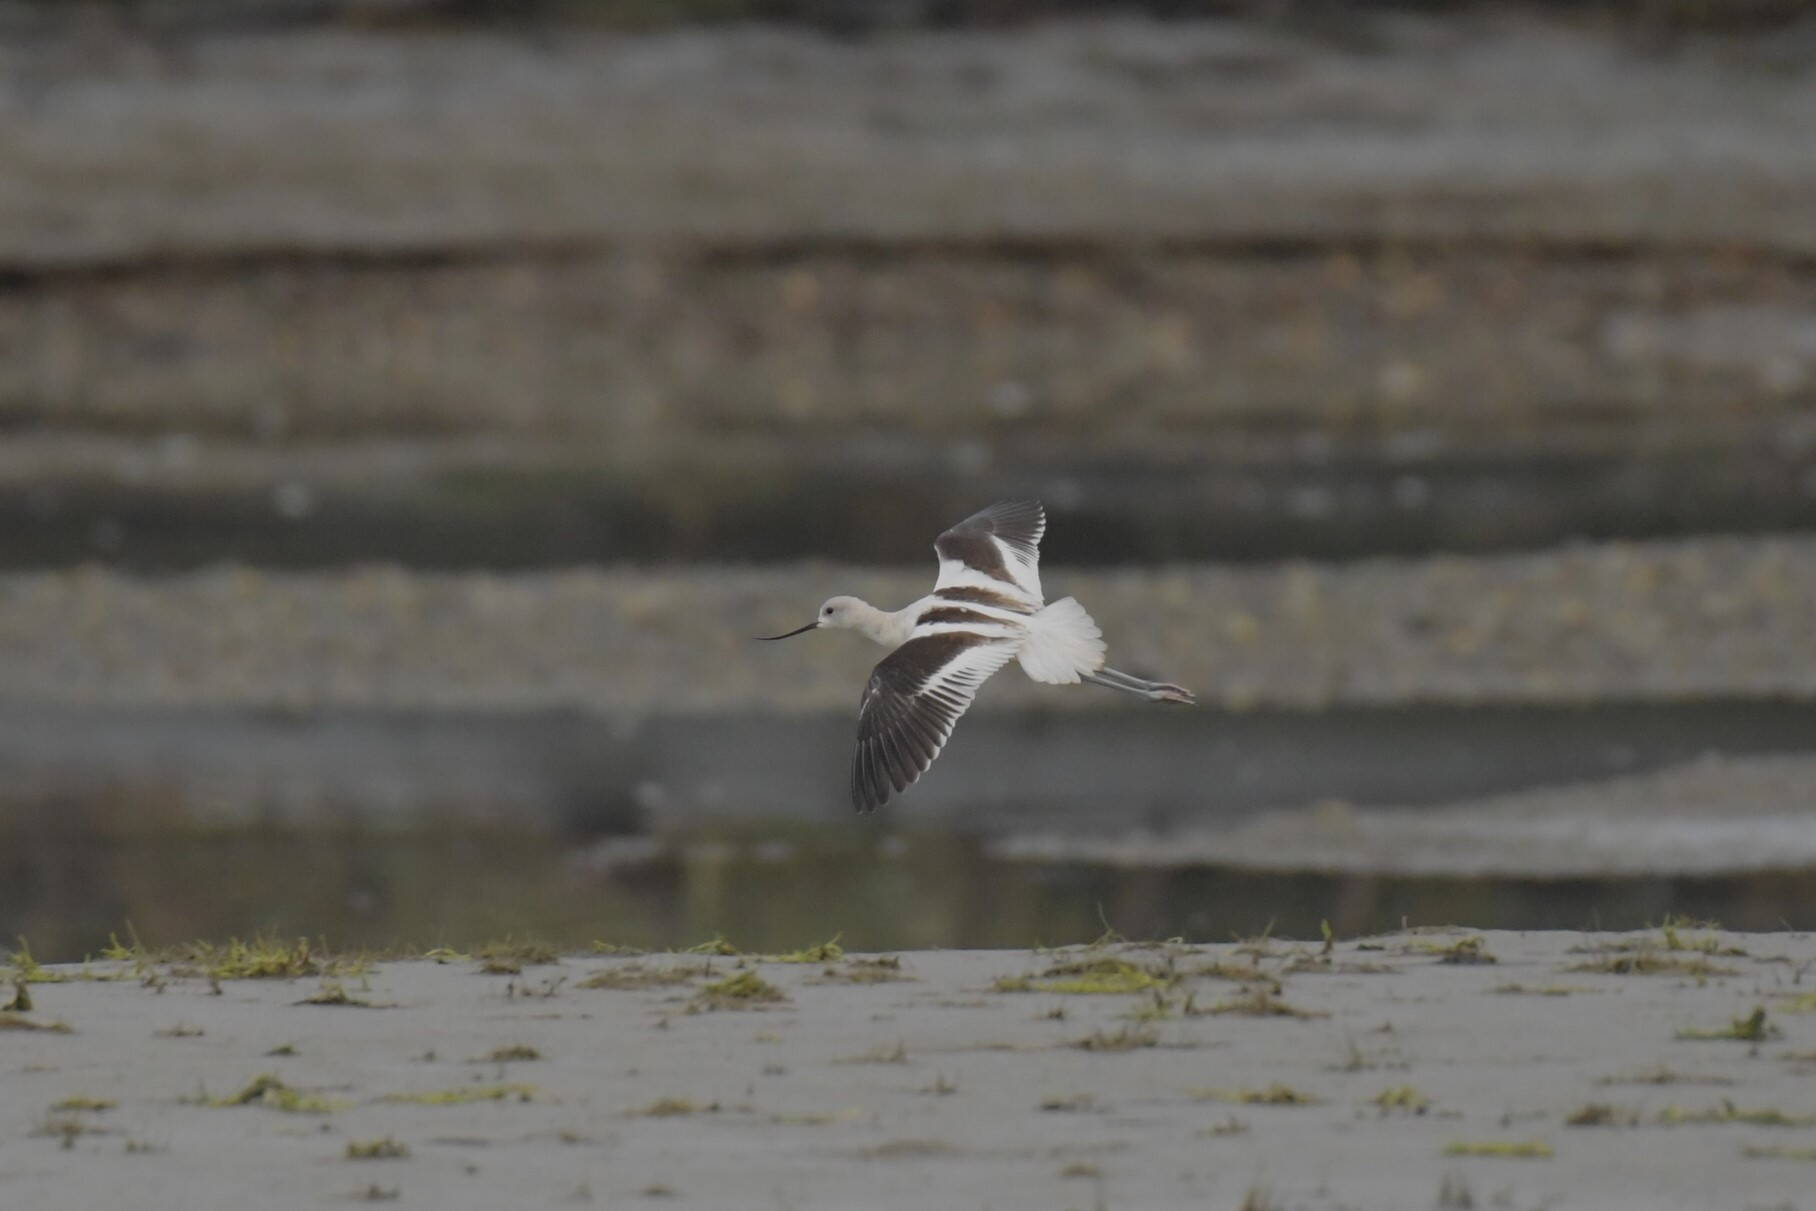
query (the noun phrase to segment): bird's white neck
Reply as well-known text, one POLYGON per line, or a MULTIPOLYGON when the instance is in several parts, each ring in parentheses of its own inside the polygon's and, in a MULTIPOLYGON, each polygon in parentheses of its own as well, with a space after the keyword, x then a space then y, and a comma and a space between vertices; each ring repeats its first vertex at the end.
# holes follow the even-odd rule
POLYGON ((913 628, 914 610, 912 606, 896 612, 884 611, 860 601, 854 611, 852 628, 878 644, 891 648, 898 647, 907 640, 913 628))

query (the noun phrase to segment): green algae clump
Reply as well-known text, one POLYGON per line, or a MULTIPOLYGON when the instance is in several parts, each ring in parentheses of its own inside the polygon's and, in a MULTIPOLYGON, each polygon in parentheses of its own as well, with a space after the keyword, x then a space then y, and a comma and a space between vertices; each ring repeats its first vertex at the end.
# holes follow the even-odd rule
POLYGON ((842 932, 825 942, 794 951, 774 955, 762 956, 768 961, 788 963, 827 963, 839 961, 845 953, 839 941, 842 932))
POLYGON ((783 990, 763 979, 755 971, 747 970, 705 986, 695 998, 693 1003, 697 1008, 714 1009, 729 1009, 746 1008, 765 1003, 784 1002, 789 999, 783 990))
POLYGON ((317 1095, 304 1093, 289 1086, 273 1073, 265 1073, 256 1077, 237 1094, 223 1098, 204 1098, 205 1104, 217 1108, 244 1106, 259 1106, 287 1113, 314 1114, 328 1114, 344 1108, 344 1104, 317 1095))
POLYGON ((1051 966, 1038 978, 1030 976, 1004 977, 995 980, 993 987, 997 992, 1039 992, 1070 995, 1122 995, 1139 993, 1171 985, 1177 978, 1119 958, 1100 957, 1061 963, 1051 966))
POLYGON ((410 1157, 410 1148, 389 1136, 365 1141, 348 1141, 345 1152, 346 1160, 369 1160, 404 1159, 410 1157))
POLYGON ((1278 1082, 1262 1088, 1214 1088, 1194 1090, 1191 1094, 1196 1100, 1221 1102, 1250 1105, 1305 1106, 1320 1104, 1320 1098, 1278 1082))
POLYGON ((1383 1115, 1397 1112, 1416 1116, 1426 1114, 1433 1103, 1429 1097, 1411 1085, 1400 1085, 1387 1088, 1370 1101, 1383 1115))
POLYGON ((1455 1141, 1445 1146, 1444 1155, 1454 1157, 1489 1157, 1515 1159, 1552 1159, 1555 1154, 1550 1145, 1542 1141, 1527 1140, 1523 1141, 1455 1141))
POLYGON ((487 1101, 506 1101, 529 1102, 535 1101, 539 1091, 533 1085, 518 1083, 479 1084, 412 1093, 397 1093, 384 1095, 380 1100, 384 1102, 430 1106, 462 1105, 487 1101))
POLYGON ((1687 1029, 1678 1031, 1675 1038, 1688 1041, 1728 1040, 1758 1043, 1780 1035, 1780 1031, 1768 1021, 1766 1011, 1763 1007, 1758 1007, 1747 1017, 1733 1019, 1727 1027, 1712 1029, 1687 1029))

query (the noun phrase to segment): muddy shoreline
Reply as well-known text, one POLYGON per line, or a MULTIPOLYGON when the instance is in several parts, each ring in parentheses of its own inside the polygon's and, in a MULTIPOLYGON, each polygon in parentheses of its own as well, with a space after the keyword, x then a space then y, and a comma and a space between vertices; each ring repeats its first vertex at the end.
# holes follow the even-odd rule
POLYGON ((298 979, 207 979, 210 961, 47 968, 21 1021, 69 1031, 10 1029, 0 1119, 0 1192, 23 1205, 94 1205, 130 1184, 139 1207, 210 1211, 277 1196, 294 1201, 399 1198, 453 1208, 676 1197, 718 1207, 769 1197, 788 1207, 1081 1206, 1236 1205, 1255 1191, 1303 1208, 1397 1208, 1495 1198, 1523 1207, 1557 1199, 1632 1211, 1794 1203, 1808 1188, 1810 1017, 1802 972, 1816 956, 1808 933, 1738 934, 1680 927, 1641 934, 1411 932, 1336 942, 1113 945, 1089 949, 819 955, 814 962, 678 955, 514 959, 506 945, 483 975, 479 958, 345 965, 298 979), (1617 974, 1636 961, 1704 976, 1617 974))

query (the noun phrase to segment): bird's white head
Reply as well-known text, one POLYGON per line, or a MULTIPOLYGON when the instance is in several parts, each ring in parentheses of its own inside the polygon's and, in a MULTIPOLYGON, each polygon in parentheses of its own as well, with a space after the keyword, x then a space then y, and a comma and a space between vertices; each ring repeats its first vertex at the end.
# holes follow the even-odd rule
POLYGON ((815 627, 834 629, 852 629, 858 627, 861 619, 874 612, 868 604, 853 596, 835 596, 822 603, 816 618, 815 627))
POLYGON ((840 595, 827 599, 819 609, 814 620, 806 625, 780 635, 759 638, 767 640, 784 639, 816 629, 854 629, 880 642, 887 641, 888 624, 893 618, 858 598, 840 595))

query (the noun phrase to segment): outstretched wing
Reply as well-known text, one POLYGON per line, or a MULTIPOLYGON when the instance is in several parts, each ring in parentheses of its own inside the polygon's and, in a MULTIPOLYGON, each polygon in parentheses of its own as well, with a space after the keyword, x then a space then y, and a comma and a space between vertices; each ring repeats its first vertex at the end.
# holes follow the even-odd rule
POLYGON ((853 803, 859 812, 872 811, 912 784, 930 767, 983 682, 1016 655, 1017 640, 950 630, 909 639, 875 667, 862 697, 852 780, 853 803))
POLYGON ((934 592, 949 588, 983 589, 1017 596, 1036 609, 1044 602, 1038 570, 1038 546, 1046 525, 1043 506, 1037 501, 1014 501, 997 503, 977 513, 940 535, 934 544, 941 564, 934 592))

